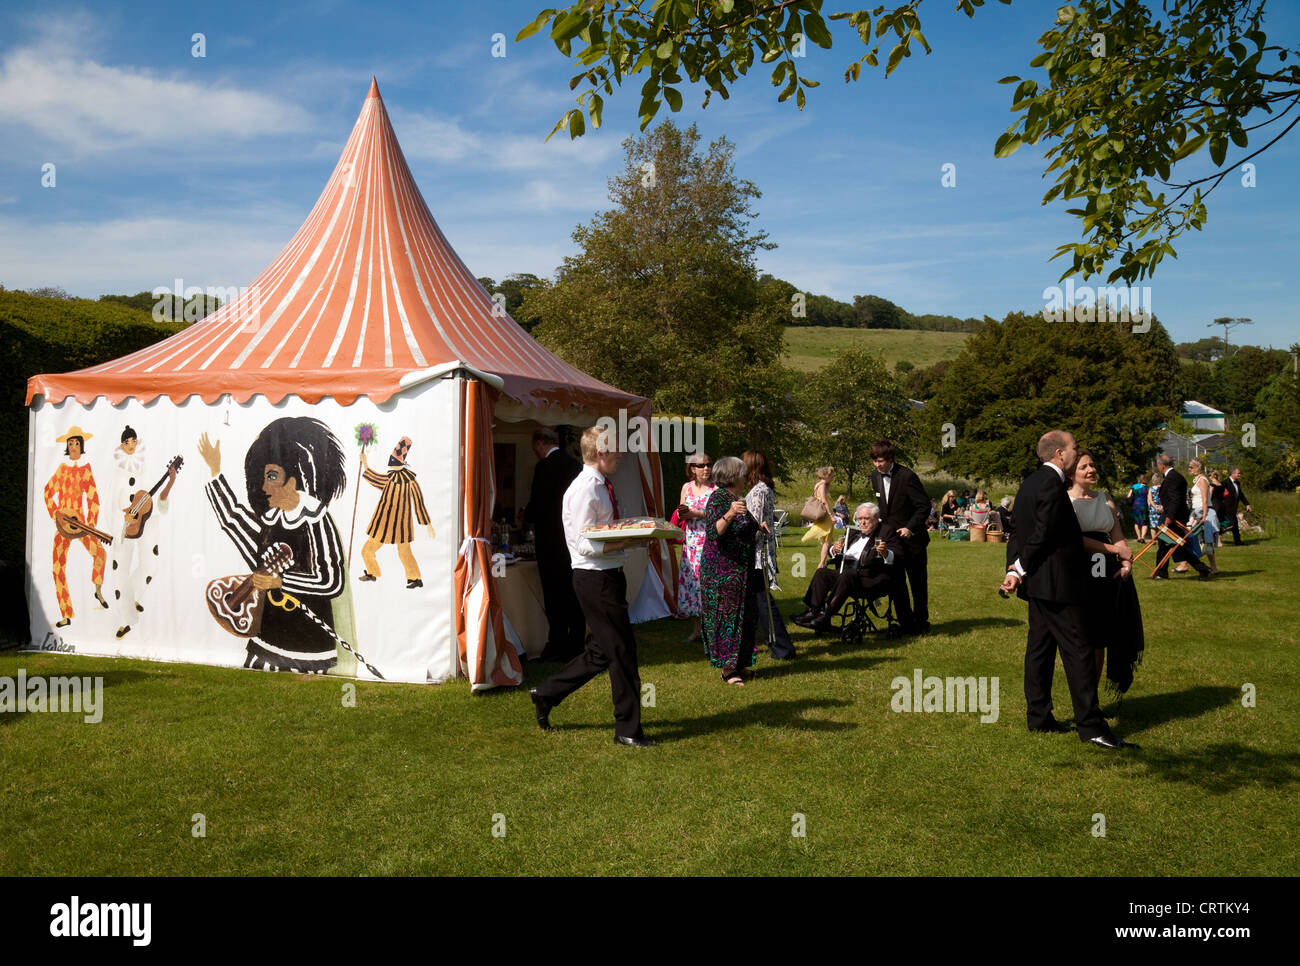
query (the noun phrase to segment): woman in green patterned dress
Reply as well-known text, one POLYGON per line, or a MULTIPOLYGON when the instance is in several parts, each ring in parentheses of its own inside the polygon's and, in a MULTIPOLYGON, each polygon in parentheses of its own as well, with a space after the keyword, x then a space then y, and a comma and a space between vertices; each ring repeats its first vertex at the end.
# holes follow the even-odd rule
POLYGON ((740 491, 745 475, 745 464, 736 457, 724 457, 714 464, 711 476, 716 488, 711 494, 705 508, 705 539, 700 568, 702 603, 701 612, 705 650, 712 665, 721 669, 723 679, 727 684, 744 685, 742 673, 755 664, 755 615, 746 611, 745 601, 750 592, 761 586, 761 574, 754 567, 755 543, 763 528, 749 512, 740 491))

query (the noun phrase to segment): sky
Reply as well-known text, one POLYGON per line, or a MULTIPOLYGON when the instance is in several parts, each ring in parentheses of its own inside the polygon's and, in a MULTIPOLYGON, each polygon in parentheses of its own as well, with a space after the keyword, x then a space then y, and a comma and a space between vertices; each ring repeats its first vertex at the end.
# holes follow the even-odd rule
MULTIPOLYGON (((542 32, 518 45, 513 39, 542 7, 537 2, 299 4, 114 2, 21 4, 0 0, 0 283, 9 288, 57 286, 83 298, 183 284, 227 289, 249 284, 292 237, 326 184, 375 75, 412 172, 445 235, 475 275, 500 279, 516 271, 549 278, 574 247, 571 231, 608 206, 607 180, 624 168, 623 140, 637 132, 640 79, 606 100, 603 127, 577 140, 545 136, 574 101, 567 82, 575 70, 542 32), (194 34, 203 34, 203 57, 195 56, 194 34)), ((759 268, 804 290, 848 301, 857 294, 881 295, 913 313, 1002 318, 1009 311, 1040 311, 1062 269, 1047 260, 1058 245, 1080 241, 1078 222, 1058 203, 1044 207, 1043 148, 1023 148, 1008 159, 994 160, 992 144, 1013 119, 1004 75, 1039 76, 1028 66, 1058 4, 1036 0, 984 7, 970 21, 947 0, 920 8, 933 55, 916 53, 886 80, 879 69, 845 85, 843 69, 863 51, 853 32, 832 22, 833 50, 809 49, 800 73, 820 81, 802 112, 778 102, 766 69, 741 79, 730 98, 700 109, 704 89, 687 88, 677 124, 697 123, 706 142, 724 136, 735 145, 735 172, 760 187, 755 223, 778 247, 759 254, 759 268), (948 164, 955 166, 956 186, 941 184, 948 164)), ((1148 284, 1151 308, 1177 342, 1223 334, 1207 324, 1222 315, 1254 320, 1232 331, 1232 341, 1285 347, 1300 339, 1300 315, 1289 291, 1299 263, 1300 133, 1299 129, 1257 159, 1254 188, 1232 176, 1208 198, 1208 227, 1183 235, 1148 284)), ((1300 27, 1300 4, 1274 3, 1268 33, 1294 46, 1300 27)), ((827 3, 824 13, 857 5, 827 3)))

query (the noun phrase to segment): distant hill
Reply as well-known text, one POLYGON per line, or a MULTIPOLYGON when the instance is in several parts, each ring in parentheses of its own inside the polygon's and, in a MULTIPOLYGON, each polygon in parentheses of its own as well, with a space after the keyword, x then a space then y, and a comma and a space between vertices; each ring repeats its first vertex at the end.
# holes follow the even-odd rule
POLYGON ((811 372, 820 368, 841 352, 851 348, 861 348, 881 353, 887 366, 892 370, 898 362, 906 362, 919 369, 943 360, 955 359, 960 353, 968 337, 966 333, 927 331, 908 329, 863 329, 836 327, 787 326, 785 332, 787 364, 798 371, 811 372))

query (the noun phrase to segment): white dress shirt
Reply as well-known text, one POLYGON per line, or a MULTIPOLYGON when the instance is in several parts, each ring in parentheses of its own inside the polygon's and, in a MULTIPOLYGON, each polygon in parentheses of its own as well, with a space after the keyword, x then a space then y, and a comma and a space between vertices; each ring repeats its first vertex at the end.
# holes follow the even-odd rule
POLYGON ((610 570, 622 567, 628 558, 627 551, 602 552, 601 545, 582 536, 581 531, 589 527, 606 525, 614 521, 614 509, 605 486, 606 478, 595 466, 584 464, 583 468, 566 490, 562 502, 562 522, 573 569, 596 570, 610 570))

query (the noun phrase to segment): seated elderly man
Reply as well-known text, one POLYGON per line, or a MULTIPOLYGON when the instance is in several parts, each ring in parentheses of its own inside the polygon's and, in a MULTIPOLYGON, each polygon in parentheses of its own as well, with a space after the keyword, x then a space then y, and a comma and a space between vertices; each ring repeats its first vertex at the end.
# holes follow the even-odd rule
POLYGON ((872 599, 888 594, 894 599, 898 618, 904 627, 911 625, 911 609, 905 592, 899 594, 903 546, 896 534, 882 530, 879 508, 873 503, 861 503, 854 512, 855 529, 850 529, 844 542, 836 542, 826 566, 815 573, 804 599, 807 610, 793 619, 797 625, 820 632, 831 630, 831 619, 851 595, 872 599))

